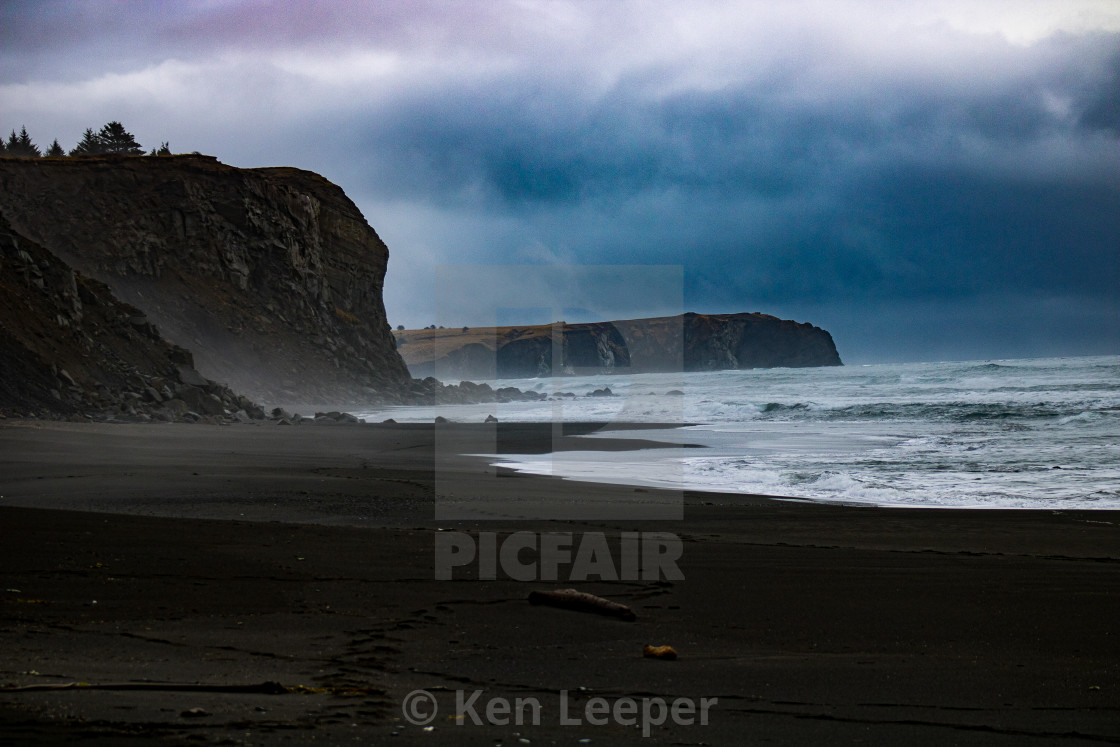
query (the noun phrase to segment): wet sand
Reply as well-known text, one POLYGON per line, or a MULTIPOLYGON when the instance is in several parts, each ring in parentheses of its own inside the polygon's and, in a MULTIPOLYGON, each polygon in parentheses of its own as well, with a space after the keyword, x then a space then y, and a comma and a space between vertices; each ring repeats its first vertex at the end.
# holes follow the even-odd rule
MULTIPOLYGON (((744 744, 1072 744, 1120 740, 1120 513, 885 509, 792 502, 752 496, 657 491, 509 475, 469 456, 487 430, 464 424, 434 432, 432 426, 109 425, 8 422, 0 426, 0 686, 0 742, 7 744, 117 744, 160 737, 165 743, 288 744, 324 743, 531 744, 744 744), (433 579, 437 530, 506 535, 518 530, 605 534, 613 543, 623 531, 673 532, 683 540, 682 580, 550 581, 477 580, 477 566, 459 569, 451 582, 433 579), (683 500, 683 519, 436 520, 436 493, 467 484, 486 491, 507 508, 528 502, 620 505, 642 514, 655 499, 683 500), (610 703, 711 698, 708 723, 642 725, 592 724, 583 708, 596 696, 610 703), (636 621, 528 604, 529 591, 573 586, 632 607, 636 621), (474 725, 457 692, 485 691, 473 705, 484 722, 491 697, 540 702, 541 725, 474 725), (433 693, 439 712, 428 731, 403 719, 402 700, 418 688, 433 693), (680 657, 670 662, 641 656, 644 644, 673 645, 680 657), (76 682, 100 686, 57 690, 11 688, 76 682), (560 724, 561 693, 567 691, 568 721, 560 724)), ((588 446, 543 426, 501 424, 497 451, 522 453, 588 446)), ((631 448, 636 429, 594 441, 595 448, 631 448)))

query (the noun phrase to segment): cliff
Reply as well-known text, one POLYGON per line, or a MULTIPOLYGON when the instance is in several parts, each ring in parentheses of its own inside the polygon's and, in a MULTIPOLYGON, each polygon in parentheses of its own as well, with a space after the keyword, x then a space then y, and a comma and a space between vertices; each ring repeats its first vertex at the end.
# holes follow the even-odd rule
POLYGON ((106 285, 82 275, 36 243, 14 231, 6 219, 0 216, 0 415, 35 416, 54 415, 88 416, 100 419, 153 420, 251 419, 264 417, 264 411, 249 400, 202 376, 193 368, 192 353, 165 340, 141 310, 117 300, 106 285))
POLYGON ((271 402, 398 401, 411 382, 391 336, 381 296, 389 251, 342 190, 317 174, 290 168, 236 169, 207 156, 162 157, 105 157, 82 159, 0 159, 0 212, 10 224, 8 232, 40 247, 54 262, 86 280, 103 282, 109 295, 132 307, 174 345, 191 350, 197 371, 255 399, 271 402))
POLYGON ((685 314, 680 316, 593 323, 506 327, 407 330, 394 332, 399 352, 413 375, 449 378, 520 378, 552 374, 554 349, 561 355, 558 372, 574 375, 608 372, 704 371, 708 370, 842 365, 830 333, 817 327, 758 313, 722 314, 685 314))

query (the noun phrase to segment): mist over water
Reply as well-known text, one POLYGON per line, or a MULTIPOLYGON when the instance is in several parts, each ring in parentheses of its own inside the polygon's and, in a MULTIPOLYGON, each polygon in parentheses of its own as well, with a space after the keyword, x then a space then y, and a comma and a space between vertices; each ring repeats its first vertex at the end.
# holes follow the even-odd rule
POLYGON ((592 481, 769 495, 889 506, 1059 509, 1120 508, 1120 356, 854 366, 838 368, 770 369, 680 374, 613 375, 572 378, 504 380, 490 384, 549 392, 572 392, 577 398, 544 402, 387 409, 360 413, 369 420, 430 421, 438 414, 455 421, 480 422, 490 413, 505 421, 600 421, 692 424, 682 428, 640 432, 640 437, 705 447, 614 452, 580 451, 537 456, 502 455, 499 462, 525 472, 592 481), (591 397, 583 395, 608 386, 618 397, 591 397))

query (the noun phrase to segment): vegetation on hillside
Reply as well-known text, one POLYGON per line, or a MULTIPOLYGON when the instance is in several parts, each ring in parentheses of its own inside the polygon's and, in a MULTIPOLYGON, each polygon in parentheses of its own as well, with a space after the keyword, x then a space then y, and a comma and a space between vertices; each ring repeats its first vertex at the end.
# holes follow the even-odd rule
MULTIPOLYGON (((18 135, 13 128, 7 141, 0 139, 0 156, 25 158, 94 156, 108 154, 135 155, 144 155, 145 151, 132 134, 126 130, 120 122, 111 121, 96 132, 91 128, 87 128, 78 144, 67 153, 55 138, 44 154, 34 142, 27 131, 26 126, 22 126, 18 135)), ((151 149, 146 155, 153 156, 172 155, 167 141, 161 143, 160 147, 151 149)))

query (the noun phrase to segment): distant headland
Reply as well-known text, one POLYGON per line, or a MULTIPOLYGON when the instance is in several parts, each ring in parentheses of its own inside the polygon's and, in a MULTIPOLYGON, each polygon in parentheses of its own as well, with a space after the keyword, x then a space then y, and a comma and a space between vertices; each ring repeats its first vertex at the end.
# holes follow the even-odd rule
POLYGON ((789 367, 835 366, 842 365, 830 333, 813 325, 781 319, 757 312, 732 314, 685 314, 676 316, 589 323, 559 323, 537 326, 402 330, 394 331, 398 349, 412 375, 467 379, 520 378, 561 374, 635 373, 789 367))

